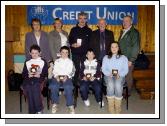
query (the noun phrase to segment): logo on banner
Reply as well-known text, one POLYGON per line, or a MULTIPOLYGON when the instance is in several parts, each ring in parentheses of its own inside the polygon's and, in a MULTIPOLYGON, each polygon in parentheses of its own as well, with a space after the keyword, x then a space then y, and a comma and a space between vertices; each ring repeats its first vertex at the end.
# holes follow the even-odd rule
POLYGON ((47 23, 45 22, 48 15, 48 11, 46 7, 44 6, 33 6, 30 10, 30 14, 32 17, 33 18, 39 18, 40 19, 42 24, 43 24, 47 23))

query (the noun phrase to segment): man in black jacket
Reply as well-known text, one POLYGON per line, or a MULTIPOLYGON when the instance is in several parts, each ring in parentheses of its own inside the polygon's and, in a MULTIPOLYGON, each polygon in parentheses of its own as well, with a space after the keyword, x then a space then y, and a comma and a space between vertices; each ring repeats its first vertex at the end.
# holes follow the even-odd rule
POLYGON ((81 12, 80 14, 79 12, 78 18, 78 22, 76 26, 71 29, 69 36, 69 41, 71 49, 72 55, 72 59, 74 63, 76 70, 74 77, 74 85, 77 86, 79 74, 81 61, 82 62, 83 62, 85 58, 86 54, 87 51, 89 47, 90 39, 92 32, 92 31, 87 25, 87 14, 83 12, 81 12))
POLYGON ((100 61, 102 61, 103 57, 107 54, 110 48, 111 43, 114 42, 114 37, 113 32, 106 29, 106 27, 107 23, 106 23, 105 19, 99 19, 98 23, 98 27, 99 29, 92 32, 91 40, 90 44, 90 48, 92 48, 94 50, 96 58, 100 61))

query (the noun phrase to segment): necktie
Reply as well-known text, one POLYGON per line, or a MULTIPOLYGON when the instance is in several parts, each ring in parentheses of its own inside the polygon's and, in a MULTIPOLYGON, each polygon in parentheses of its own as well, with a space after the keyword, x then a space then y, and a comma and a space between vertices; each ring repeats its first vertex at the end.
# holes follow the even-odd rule
POLYGON ((104 32, 101 32, 100 35, 100 50, 103 51, 105 50, 105 39, 104 32))

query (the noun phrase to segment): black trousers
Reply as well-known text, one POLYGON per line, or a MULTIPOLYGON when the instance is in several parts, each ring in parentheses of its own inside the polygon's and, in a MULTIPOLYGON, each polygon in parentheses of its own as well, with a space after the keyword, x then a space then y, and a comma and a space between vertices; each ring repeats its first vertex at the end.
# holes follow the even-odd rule
POLYGON ((74 64, 76 70, 75 73, 73 81, 74 87, 75 87, 74 91, 77 95, 78 94, 78 90, 79 84, 78 86, 79 82, 79 80, 80 66, 82 61, 83 63, 86 57, 86 54, 84 54, 81 56, 82 55, 72 54, 72 60, 74 64))

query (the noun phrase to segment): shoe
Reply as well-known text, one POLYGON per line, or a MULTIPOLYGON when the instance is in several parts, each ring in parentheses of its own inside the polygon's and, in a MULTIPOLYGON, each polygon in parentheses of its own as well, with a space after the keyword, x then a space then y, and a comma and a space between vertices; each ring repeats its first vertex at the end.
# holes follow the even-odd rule
POLYGON ((99 102, 98 102, 101 107, 101 104, 103 108, 104 106, 104 101, 101 102, 103 103, 99 102))
POLYGON ((122 98, 115 97, 115 110, 116 114, 120 114, 121 112, 122 106, 121 108, 122 102, 122 98))
POLYGON ((62 91, 59 91, 59 96, 62 95, 62 91))
POLYGON ((73 105, 68 107, 69 109, 69 113, 71 114, 75 114, 74 106, 73 105))
POLYGON ((114 114, 115 114, 115 97, 111 96, 107 96, 108 108, 109 113, 114 114))
POLYGON ((84 102, 86 106, 90 106, 90 102, 88 98, 87 100, 84 100, 84 102))
POLYGON ((57 112, 58 108, 57 110, 57 104, 53 104, 52 107, 52 112, 53 114, 57 112))
POLYGON ((41 111, 37 112, 37 114, 44 114, 42 113, 44 112, 41 111))

